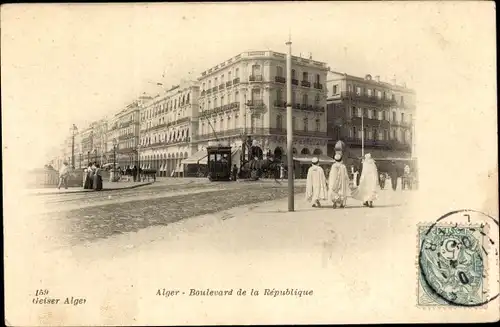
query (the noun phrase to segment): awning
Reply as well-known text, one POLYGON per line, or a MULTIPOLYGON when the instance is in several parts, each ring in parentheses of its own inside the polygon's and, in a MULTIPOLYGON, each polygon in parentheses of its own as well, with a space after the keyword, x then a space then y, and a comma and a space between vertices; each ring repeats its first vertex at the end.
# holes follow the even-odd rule
POLYGON ((165 171, 165 164, 162 164, 160 168, 161 173, 162 172, 165 171))
POLYGON ((205 149, 197 152, 190 157, 181 161, 182 164, 207 164, 206 156, 208 155, 206 149, 205 149), (205 163, 199 162, 203 159, 205 159, 205 163))
MULTIPOLYGON (((293 156, 293 160, 298 162, 300 163, 304 163, 311 164, 314 157, 318 158, 320 164, 332 164, 336 161, 334 159, 329 157, 325 155, 314 155, 308 154, 310 155, 302 154, 296 154, 293 156)), ((287 159, 286 155, 282 155, 282 162, 286 163, 287 159)))

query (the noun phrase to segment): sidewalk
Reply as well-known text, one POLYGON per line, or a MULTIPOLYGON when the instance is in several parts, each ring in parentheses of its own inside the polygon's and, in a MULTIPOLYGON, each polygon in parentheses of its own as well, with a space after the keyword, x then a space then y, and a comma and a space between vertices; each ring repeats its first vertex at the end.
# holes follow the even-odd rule
MULTIPOLYGON (((56 186, 51 188, 26 189, 28 195, 37 195, 54 194, 77 193, 94 192, 94 189, 84 189, 81 187, 70 187, 67 189, 62 188, 58 190, 56 186)), ((131 189, 152 184, 154 183, 153 181, 139 182, 113 182, 103 181, 103 189, 100 191, 109 191, 125 189, 131 189)))

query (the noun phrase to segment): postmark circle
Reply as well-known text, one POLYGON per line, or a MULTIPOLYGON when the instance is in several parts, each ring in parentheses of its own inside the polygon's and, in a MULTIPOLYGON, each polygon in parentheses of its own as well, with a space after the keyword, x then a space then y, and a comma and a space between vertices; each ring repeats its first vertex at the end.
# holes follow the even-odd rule
POLYGON ((485 226, 491 226, 498 230, 499 224, 497 220, 486 214, 472 209, 463 209, 450 212, 442 216, 422 233, 420 240, 418 262, 419 273, 424 291, 431 297, 444 304, 466 307, 475 307, 482 306, 498 298, 498 291, 491 297, 485 289, 487 264, 484 262, 490 260, 492 256, 499 257, 496 248, 488 253, 485 248, 485 244, 497 245, 498 240, 488 235, 484 230, 485 226), (468 216, 469 222, 462 224, 454 223, 458 217, 468 216), (470 223, 471 214, 477 215, 482 223, 478 224, 470 223), (451 221, 453 224, 442 224, 451 221))

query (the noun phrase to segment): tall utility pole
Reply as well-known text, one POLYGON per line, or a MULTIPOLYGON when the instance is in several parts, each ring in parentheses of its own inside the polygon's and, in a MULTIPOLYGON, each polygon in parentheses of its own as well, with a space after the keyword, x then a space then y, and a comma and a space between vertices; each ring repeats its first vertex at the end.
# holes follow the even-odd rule
POLYGON ((362 153, 362 157, 364 157, 364 141, 365 137, 364 132, 364 112, 363 110, 361 117, 361 141, 362 153))
POLYGON ((292 64, 291 33, 289 36, 289 41, 285 43, 288 47, 288 53, 286 58, 287 78, 287 145, 288 177, 288 211, 293 213, 294 209, 294 175, 293 152, 293 123, 292 90, 292 64))

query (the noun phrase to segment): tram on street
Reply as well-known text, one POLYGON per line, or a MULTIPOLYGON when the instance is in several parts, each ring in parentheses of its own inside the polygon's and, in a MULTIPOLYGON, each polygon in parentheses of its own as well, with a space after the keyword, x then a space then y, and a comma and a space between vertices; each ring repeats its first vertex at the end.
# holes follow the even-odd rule
POLYGON ((232 154, 230 146, 225 146, 219 145, 217 146, 211 146, 207 147, 207 153, 208 155, 207 159, 208 177, 210 181, 230 181, 231 179, 232 158, 231 155, 232 154))

